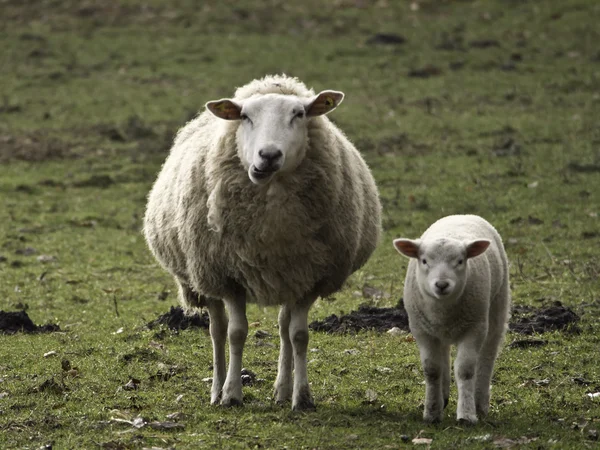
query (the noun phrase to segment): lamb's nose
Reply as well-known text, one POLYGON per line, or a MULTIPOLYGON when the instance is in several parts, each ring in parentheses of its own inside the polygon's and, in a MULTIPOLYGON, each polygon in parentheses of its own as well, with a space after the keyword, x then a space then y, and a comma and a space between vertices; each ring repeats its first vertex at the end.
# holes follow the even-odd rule
POLYGON ((436 280, 435 285, 439 290, 443 292, 449 285, 449 282, 445 281, 437 281, 436 280))
POLYGON ((283 154, 281 150, 270 150, 263 149, 259 150, 258 155, 269 165, 273 164, 275 162, 282 157, 283 154))

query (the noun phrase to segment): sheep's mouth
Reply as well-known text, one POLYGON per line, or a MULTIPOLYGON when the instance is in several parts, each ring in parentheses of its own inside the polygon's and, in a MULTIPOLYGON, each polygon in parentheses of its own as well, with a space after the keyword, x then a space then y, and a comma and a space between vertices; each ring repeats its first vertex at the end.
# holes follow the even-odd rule
POLYGON ((266 169, 262 170, 253 165, 250 167, 249 172, 250 179, 257 184, 263 183, 269 180, 279 169, 278 167, 270 167, 266 169))

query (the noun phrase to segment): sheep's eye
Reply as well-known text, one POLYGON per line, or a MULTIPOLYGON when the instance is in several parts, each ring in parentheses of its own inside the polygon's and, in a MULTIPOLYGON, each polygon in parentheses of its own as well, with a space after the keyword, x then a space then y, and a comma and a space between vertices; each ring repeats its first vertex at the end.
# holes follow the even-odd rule
POLYGON ((458 261, 458 265, 462 265, 463 263, 463 259, 459 259, 458 261))
POLYGON ((427 260, 426 259, 422 259, 422 262, 425 266, 427 264, 427 260))
POLYGON ((250 121, 249 117, 245 114, 242 113, 240 116, 240 119, 243 121, 250 121))
POLYGON ((295 119, 300 118, 300 119, 304 118, 305 114, 304 111, 300 111, 295 113, 292 119, 292 121, 295 119))

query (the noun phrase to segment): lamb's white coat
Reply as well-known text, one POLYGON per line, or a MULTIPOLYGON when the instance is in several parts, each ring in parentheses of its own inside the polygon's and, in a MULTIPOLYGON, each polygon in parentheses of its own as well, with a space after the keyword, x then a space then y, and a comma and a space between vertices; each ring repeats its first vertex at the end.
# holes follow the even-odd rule
POLYGON ((482 218, 474 215, 454 215, 440 219, 428 228, 419 240, 396 239, 393 244, 399 252, 410 257, 404 288, 404 302, 409 318, 409 325, 419 347, 426 383, 424 419, 433 422, 440 421, 449 396, 450 374, 450 345, 457 344, 457 355, 454 366, 458 390, 457 420, 477 423, 477 414, 484 416, 488 413, 492 370, 506 330, 511 300, 510 296, 508 262, 501 238, 493 226, 482 218))
POLYGON ((377 244, 380 233, 380 205, 373 177, 359 153, 343 134, 324 114, 334 109, 343 99, 343 93, 326 90, 317 95, 296 79, 284 76, 268 76, 238 89, 234 98, 208 102, 206 111, 182 128, 149 196, 144 225, 146 239, 155 257, 175 278, 179 286, 181 302, 187 307, 207 306, 210 314, 214 368, 211 402, 229 405, 242 402, 241 370, 242 354, 247 334, 246 301, 254 301, 264 305, 280 305, 279 328, 281 344, 275 398, 279 402, 291 399, 293 409, 313 408, 313 402, 307 378, 306 355, 308 340, 307 316, 309 308, 318 296, 327 296, 340 289, 347 277, 365 263, 377 244), (229 368, 225 375, 225 338, 229 336, 230 354, 229 368))

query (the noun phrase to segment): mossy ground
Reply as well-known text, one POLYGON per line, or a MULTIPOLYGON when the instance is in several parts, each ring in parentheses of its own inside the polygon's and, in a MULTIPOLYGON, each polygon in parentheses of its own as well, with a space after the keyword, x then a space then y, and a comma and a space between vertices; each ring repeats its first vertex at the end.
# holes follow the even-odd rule
POLYGON ((401 448, 417 436, 433 439, 431 448, 494 448, 505 437, 531 448, 594 448, 592 429, 600 427, 600 401, 585 394, 600 391, 599 347, 600 237, 600 55, 598 51, 600 6, 594 1, 302 1, 95 1, 6 1, 0 2, 0 247, 0 310, 25 309, 36 323, 58 322, 63 333, 0 336, 0 448, 37 448, 53 442, 55 448, 401 448), (348 337, 311 333, 309 373, 318 411, 300 415, 274 405, 270 397, 277 365, 276 310, 249 308, 251 327, 244 364, 265 381, 244 388, 245 407, 229 409, 209 407, 210 341, 206 333, 190 330, 178 333, 145 329, 144 325, 176 303, 173 283, 151 257, 140 232, 146 196, 177 129, 209 100, 232 95, 234 88, 269 72, 294 74, 316 89, 340 89, 348 95, 344 103, 331 117, 362 150, 378 181, 384 207, 385 237, 370 261, 333 300, 318 301, 311 313, 311 320, 354 309, 364 301, 389 306, 400 298, 406 262, 390 246, 394 236, 416 237, 437 218, 452 213, 476 213, 493 222, 505 239, 510 260, 514 303, 536 305, 557 300, 581 313, 581 335, 555 333, 543 336, 549 343, 541 348, 506 348, 497 361, 490 418, 469 429, 455 424, 456 389, 442 425, 425 425, 421 420, 424 389, 416 345, 411 339, 369 332, 348 337), (184 429, 135 428, 110 418, 162 421, 177 411, 184 429), (355 295, 366 283, 384 292, 383 299, 363 299, 355 295), (405 38, 405 43, 386 44, 376 33, 394 33, 405 38), (257 328, 271 333, 271 338, 254 338, 257 328), (124 388, 132 377, 140 381, 135 390, 124 388), (62 368, 62 359, 70 361, 71 371, 62 368))

